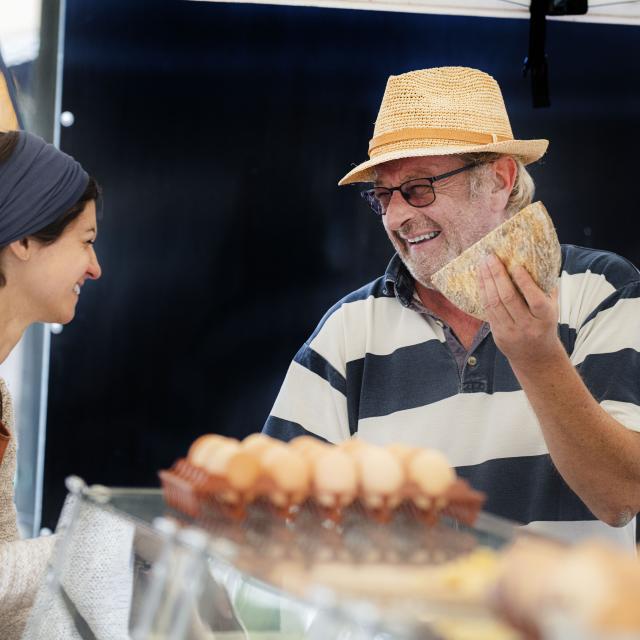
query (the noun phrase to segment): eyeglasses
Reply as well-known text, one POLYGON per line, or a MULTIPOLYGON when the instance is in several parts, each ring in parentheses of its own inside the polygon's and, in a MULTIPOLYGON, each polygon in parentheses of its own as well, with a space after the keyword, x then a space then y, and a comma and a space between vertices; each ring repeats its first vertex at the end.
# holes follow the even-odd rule
POLYGON ((431 205, 437 199, 433 184, 438 181, 448 178, 478 166, 481 163, 472 163, 443 174, 431 177, 418 178, 407 181, 396 187, 375 187, 361 192, 361 196, 367 201, 374 213, 381 216, 385 215, 394 191, 398 191, 409 205, 419 208, 431 205))

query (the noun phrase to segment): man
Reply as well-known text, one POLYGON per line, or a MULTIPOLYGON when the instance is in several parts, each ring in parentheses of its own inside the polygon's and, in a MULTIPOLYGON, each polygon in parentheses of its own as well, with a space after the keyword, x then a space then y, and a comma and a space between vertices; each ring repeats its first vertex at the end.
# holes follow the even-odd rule
POLYGON ((547 140, 514 140, 500 89, 493 78, 477 70, 451 67, 410 72, 389 79, 369 149, 370 159, 350 171, 339 183, 374 182, 374 188, 362 193, 379 216, 397 253, 382 277, 340 300, 326 315, 293 360, 264 431, 283 440, 308 432, 335 443, 355 435, 379 445, 396 441, 441 449, 472 486, 487 493, 486 510, 573 539, 590 534, 607 535, 632 549, 635 542, 635 516, 640 508, 640 305, 640 273, 630 264, 614 254, 563 245, 561 275, 554 295, 546 296, 522 267, 511 276, 494 255, 480 265, 482 300, 489 322, 485 324, 459 310, 430 285, 432 274, 533 199, 533 183, 524 165, 539 159, 547 149, 547 140))

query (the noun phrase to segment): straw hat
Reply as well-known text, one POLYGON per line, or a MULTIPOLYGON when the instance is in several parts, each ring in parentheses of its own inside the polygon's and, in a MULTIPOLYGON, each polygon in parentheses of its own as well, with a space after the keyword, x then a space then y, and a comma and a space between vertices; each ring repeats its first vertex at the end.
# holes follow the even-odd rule
POLYGON ((493 77, 476 69, 461 67, 441 67, 410 72, 389 78, 369 147, 369 160, 358 165, 340 180, 340 185, 374 180, 374 167, 383 163, 401 158, 448 155, 473 152, 496 152, 517 156, 526 164, 536 161, 546 152, 548 140, 515 140, 511 128, 500 88, 493 77))

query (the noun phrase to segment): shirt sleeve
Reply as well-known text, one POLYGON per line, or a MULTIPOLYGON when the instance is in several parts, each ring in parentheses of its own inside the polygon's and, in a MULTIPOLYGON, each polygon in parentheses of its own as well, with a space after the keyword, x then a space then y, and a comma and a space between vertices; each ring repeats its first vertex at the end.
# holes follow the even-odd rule
POLYGON ((345 330, 343 324, 343 307, 337 306, 328 312, 310 338, 297 353, 288 370, 282 386, 263 429, 263 433, 287 441, 299 435, 313 435, 332 443, 340 442, 350 437, 347 403, 346 360, 345 330))
POLYGON ((609 414, 626 427, 635 431, 640 431, 640 282, 633 282, 623 286, 610 295, 593 310, 578 329, 571 359, 594 397, 609 414))

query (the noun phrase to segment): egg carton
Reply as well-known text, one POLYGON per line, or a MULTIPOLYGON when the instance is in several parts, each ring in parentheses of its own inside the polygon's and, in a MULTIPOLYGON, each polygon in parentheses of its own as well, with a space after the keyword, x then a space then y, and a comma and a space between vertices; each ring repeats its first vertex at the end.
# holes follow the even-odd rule
POLYGON ((324 493, 322 501, 317 499, 312 488, 307 492, 287 492, 278 487, 271 478, 263 474, 249 490, 239 491, 233 488, 224 477, 214 475, 190 463, 188 459, 182 457, 168 470, 159 472, 166 502, 176 510, 202 522, 224 520, 243 521, 251 511, 269 512, 273 517, 293 522, 302 514, 315 525, 324 522, 342 523, 349 515, 358 514, 358 518, 386 524, 397 517, 431 527, 437 524, 443 516, 469 526, 473 525, 485 501, 485 495, 471 488, 465 479, 457 478, 442 495, 435 497, 426 496, 414 482, 406 482, 401 491, 391 496, 372 496, 360 495, 348 503, 338 494, 328 496, 324 493))

